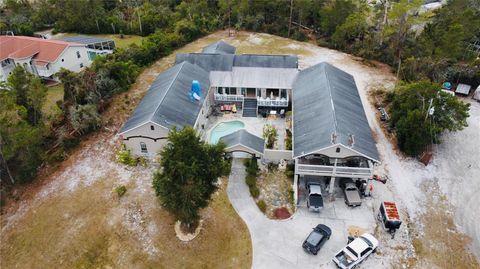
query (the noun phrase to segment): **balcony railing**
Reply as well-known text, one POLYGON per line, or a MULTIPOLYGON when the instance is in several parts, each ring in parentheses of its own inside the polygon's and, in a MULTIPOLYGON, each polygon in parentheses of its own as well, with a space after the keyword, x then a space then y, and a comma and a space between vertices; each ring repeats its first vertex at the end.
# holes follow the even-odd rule
POLYGON ((214 97, 216 101, 220 101, 237 102, 242 102, 244 98, 244 96, 242 95, 235 95, 219 94, 215 94, 214 97))
POLYGON ((333 166, 320 165, 316 165, 296 164, 296 174, 316 175, 323 176, 346 177, 371 177, 373 174, 373 168, 355 167, 333 166))
POLYGON ((259 97, 257 97, 257 102, 258 106, 288 106, 288 100, 287 100, 284 98, 276 100, 270 100, 259 97))
POLYGON ((53 73, 52 70, 42 69, 44 68, 38 68, 37 66, 36 70, 37 69, 38 76, 45 77, 49 77, 54 74, 53 73))

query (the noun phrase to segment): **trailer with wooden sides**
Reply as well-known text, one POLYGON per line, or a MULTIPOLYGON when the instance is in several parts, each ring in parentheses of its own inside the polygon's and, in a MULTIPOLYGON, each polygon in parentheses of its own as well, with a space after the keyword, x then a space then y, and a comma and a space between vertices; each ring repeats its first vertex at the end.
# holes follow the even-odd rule
POLYGON ((377 216, 378 220, 382 223, 383 228, 389 232, 392 236, 393 240, 396 230, 400 228, 402 221, 401 221, 397 206, 395 202, 394 202, 385 201, 381 203, 378 215, 377 216))

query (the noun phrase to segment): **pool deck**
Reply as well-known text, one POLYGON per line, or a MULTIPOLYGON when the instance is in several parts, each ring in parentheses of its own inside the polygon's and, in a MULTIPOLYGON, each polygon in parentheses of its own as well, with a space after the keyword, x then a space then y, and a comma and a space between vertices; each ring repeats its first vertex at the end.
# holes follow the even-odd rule
POLYGON ((260 137, 262 137, 263 130, 264 124, 272 124, 277 130, 278 136, 277 145, 279 150, 285 149, 285 145, 284 141, 286 134, 286 122, 285 118, 278 117, 275 119, 271 119, 260 117, 242 117, 241 110, 237 113, 224 114, 220 116, 210 116, 208 119, 205 131, 202 135, 202 140, 209 141, 211 131, 218 123, 232 121, 237 120, 242 121, 245 125, 244 129, 251 133, 260 137))

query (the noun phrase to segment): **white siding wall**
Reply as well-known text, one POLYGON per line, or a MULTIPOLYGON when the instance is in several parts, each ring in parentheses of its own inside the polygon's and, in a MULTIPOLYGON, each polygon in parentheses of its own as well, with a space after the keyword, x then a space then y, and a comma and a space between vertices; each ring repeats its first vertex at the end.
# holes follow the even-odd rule
POLYGON ((210 107, 212 103, 210 96, 210 91, 209 91, 206 96, 206 100, 205 100, 197 118, 196 123, 194 127, 195 131, 196 129, 198 133, 201 137, 206 131, 207 130, 202 128, 202 125, 206 127, 207 125, 207 116, 209 113, 210 107))
POLYGON ((132 154, 141 156, 154 157, 162 148, 166 143, 168 139, 160 139, 156 141, 146 137, 156 138, 167 137, 168 135, 168 130, 165 128, 160 126, 153 123, 147 123, 142 125, 123 134, 122 133, 123 140, 122 142, 131 150, 132 154), (148 153, 143 153, 141 150, 140 142, 141 144, 142 142, 146 144, 148 153), (146 136, 144 137, 140 137, 128 138, 134 136, 146 136), (154 126, 154 130, 151 130, 151 126, 154 126), (124 139, 130 138, 127 140, 124 139))
POLYGON ((288 150, 274 150, 265 148, 264 150, 264 154, 263 158, 265 162, 278 162, 282 159, 289 161, 292 160, 292 151, 288 150))
POLYGON ((50 64, 49 68, 53 73, 57 73, 62 68, 64 68, 74 72, 77 72, 81 70, 80 64, 83 64, 83 68, 84 67, 90 66, 92 62, 88 57, 87 48, 79 46, 71 46, 67 48, 64 51, 55 62, 50 64), (77 50, 80 54, 80 58, 77 57, 77 50))
POLYGON ((320 151, 314 152, 316 153, 325 155, 331 158, 344 158, 354 156, 361 156, 360 154, 342 145, 334 145, 334 146, 324 149, 320 151), (336 150, 338 146, 340 148, 340 152, 338 153, 337 154, 336 150))

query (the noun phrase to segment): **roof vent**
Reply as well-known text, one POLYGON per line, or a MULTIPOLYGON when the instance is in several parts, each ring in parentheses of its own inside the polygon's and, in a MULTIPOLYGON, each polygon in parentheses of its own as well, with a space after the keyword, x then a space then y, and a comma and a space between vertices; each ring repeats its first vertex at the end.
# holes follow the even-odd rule
POLYGON ((199 82, 200 81, 194 80, 192 82, 191 90, 190 94, 192 101, 196 100, 199 101, 201 97, 201 88, 199 82))
POLYGON ((351 147, 353 147, 355 142, 354 136, 353 134, 349 134, 348 145, 351 147))
POLYGON ((336 144, 336 142, 337 136, 335 132, 332 132, 331 137, 331 142, 332 144, 336 144))

